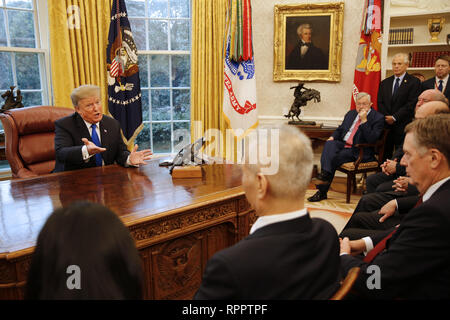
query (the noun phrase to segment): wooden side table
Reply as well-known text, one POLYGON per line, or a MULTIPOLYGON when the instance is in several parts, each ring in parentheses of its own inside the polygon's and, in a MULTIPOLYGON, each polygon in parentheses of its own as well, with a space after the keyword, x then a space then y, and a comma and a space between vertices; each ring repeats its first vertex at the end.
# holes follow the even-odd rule
MULTIPOLYGON (((305 126, 301 125, 289 124, 298 128, 304 133, 311 139, 313 151, 318 149, 322 145, 326 142, 326 141, 333 133, 338 127, 324 127, 319 125, 315 126, 305 126)), ((317 176, 318 172, 318 166, 314 164, 312 177, 317 176)))

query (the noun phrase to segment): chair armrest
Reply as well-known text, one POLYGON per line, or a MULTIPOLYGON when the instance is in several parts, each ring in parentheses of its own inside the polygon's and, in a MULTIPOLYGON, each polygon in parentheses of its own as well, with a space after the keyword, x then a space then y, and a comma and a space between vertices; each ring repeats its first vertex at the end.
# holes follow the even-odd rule
POLYGON ((13 178, 20 178, 18 179, 27 178, 35 177, 39 176, 35 173, 24 167, 21 167, 17 173, 18 174, 13 174, 13 178))

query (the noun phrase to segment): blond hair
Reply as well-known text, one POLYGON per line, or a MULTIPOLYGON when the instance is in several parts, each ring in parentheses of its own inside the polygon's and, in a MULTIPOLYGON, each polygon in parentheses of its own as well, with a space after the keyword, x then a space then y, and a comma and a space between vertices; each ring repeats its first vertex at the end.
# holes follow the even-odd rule
POLYGON ((86 98, 95 96, 100 97, 100 89, 97 85, 85 84, 87 85, 82 85, 72 91, 71 96, 72 103, 74 107, 77 107, 80 100, 86 98))

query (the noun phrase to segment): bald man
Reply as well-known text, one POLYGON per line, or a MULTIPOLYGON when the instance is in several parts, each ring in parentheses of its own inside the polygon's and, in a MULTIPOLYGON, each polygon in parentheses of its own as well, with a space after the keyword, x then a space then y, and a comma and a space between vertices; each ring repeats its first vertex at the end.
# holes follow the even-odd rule
MULTIPOLYGON (((400 146, 395 152, 392 159, 388 159, 381 165, 382 171, 368 176, 366 183, 366 189, 367 193, 392 191, 392 181, 406 174, 405 168, 399 164, 403 154, 403 150, 400 146)), ((425 103, 432 101, 440 101, 448 103, 443 93, 436 89, 429 89, 421 93, 415 107, 415 112, 425 103)))

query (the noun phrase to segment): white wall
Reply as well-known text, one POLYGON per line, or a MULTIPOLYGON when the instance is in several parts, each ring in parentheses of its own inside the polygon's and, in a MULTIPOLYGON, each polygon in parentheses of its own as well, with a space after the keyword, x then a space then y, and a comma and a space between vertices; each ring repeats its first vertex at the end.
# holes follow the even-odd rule
POLYGON ((360 28, 365 1, 359 0, 326 1, 310 0, 252 0, 253 24, 253 42, 255 57, 257 88, 257 100, 260 123, 287 121, 283 116, 284 112, 288 111, 294 99, 292 86, 297 85, 298 82, 273 82, 273 64, 274 52, 273 48, 274 30, 274 5, 279 4, 300 4, 344 2, 343 51, 341 69, 341 79, 340 83, 316 82, 307 82, 305 87, 319 90, 321 94, 321 103, 310 103, 303 109, 301 119, 312 120, 331 125, 339 124, 350 107, 350 103, 353 81, 356 56, 360 34, 360 28))

